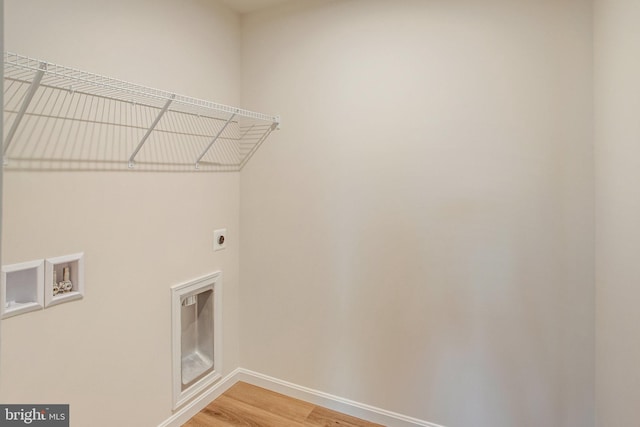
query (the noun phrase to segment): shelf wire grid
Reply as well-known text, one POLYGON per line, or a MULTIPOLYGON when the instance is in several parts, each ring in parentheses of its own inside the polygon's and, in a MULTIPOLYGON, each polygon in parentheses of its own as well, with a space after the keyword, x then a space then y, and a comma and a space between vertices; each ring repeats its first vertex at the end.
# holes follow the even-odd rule
POLYGON ((241 169, 261 144, 278 125, 279 121, 277 117, 150 88, 15 54, 4 52, 4 160, 6 169, 69 170, 127 170, 132 167, 139 170, 191 171, 195 169, 207 171, 236 171, 241 169))

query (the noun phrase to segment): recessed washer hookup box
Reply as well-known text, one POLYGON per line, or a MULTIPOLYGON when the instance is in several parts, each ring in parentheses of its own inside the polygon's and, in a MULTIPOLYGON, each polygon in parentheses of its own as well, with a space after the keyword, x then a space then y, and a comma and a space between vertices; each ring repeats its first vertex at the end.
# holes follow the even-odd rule
POLYGON ((7 426, 54 427, 69 427, 69 404, 63 404, 39 405, 25 404, 13 404, 9 405, 0 405, 0 426, 7 426))

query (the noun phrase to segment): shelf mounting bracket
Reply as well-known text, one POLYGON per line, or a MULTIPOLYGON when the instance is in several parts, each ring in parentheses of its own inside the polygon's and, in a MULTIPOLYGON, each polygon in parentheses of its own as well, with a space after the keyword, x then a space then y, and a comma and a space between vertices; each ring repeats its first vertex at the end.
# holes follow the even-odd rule
POLYGON ((262 143, 271 133, 275 128, 276 130, 276 123, 275 123, 267 129, 267 130, 260 138, 250 151, 244 158, 239 167, 240 171, 242 169, 247 162, 253 155, 258 148, 259 148, 262 143))
POLYGON ((171 104, 175 98, 175 94, 172 94, 170 98, 168 99, 156 118, 147 131, 130 157, 128 162, 128 166, 130 169, 134 167, 135 163, 135 158, 138 153, 149 137, 154 129, 168 109, 171 104))
POLYGON ((6 157, 8 150, 18 128, 36 92, 39 87, 44 74, 47 68, 47 64, 41 61, 39 69, 36 73, 25 96, 15 119, 5 139, 5 143, 3 151, 3 164, 8 165, 8 160, 6 157))
POLYGON ((206 148, 200 155, 197 159, 195 163, 195 168, 199 170, 199 164, 202 159, 214 144, 226 128, 231 122, 237 114, 237 110, 236 113, 233 113, 222 127, 214 137, 207 147, 206 148))

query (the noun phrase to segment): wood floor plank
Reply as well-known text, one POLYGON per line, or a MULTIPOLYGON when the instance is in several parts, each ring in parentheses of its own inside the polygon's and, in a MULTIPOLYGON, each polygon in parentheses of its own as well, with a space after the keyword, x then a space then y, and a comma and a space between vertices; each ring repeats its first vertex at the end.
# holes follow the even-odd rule
POLYGON ((209 412, 214 415, 216 421, 222 421, 234 426, 253 427, 302 427, 302 423, 291 420, 284 417, 226 396, 222 395, 206 408, 204 412, 209 412))
POLYGON ((238 382, 187 422, 183 427, 383 427, 383 426, 340 413, 321 407, 268 390, 242 382, 238 382))
POLYGON ((188 421, 183 427, 237 427, 238 424, 231 423, 224 420, 217 416, 219 415, 206 410, 209 408, 206 408, 188 421))
POLYGON ((379 424, 372 423, 364 420, 341 413, 322 407, 316 406, 307 419, 304 424, 305 427, 384 427, 379 424))
POLYGON ((315 405, 278 393, 255 386, 244 382, 238 382, 223 394, 226 396, 232 398, 252 406, 257 407, 299 423, 302 423, 314 409, 315 405))

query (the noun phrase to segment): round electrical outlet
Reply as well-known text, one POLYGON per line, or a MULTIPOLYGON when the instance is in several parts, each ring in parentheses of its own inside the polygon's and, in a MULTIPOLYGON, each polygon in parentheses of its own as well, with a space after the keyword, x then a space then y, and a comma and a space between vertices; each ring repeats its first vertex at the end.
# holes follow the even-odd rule
POLYGON ((222 250, 226 248, 226 238, 227 230, 225 229, 219 229, 214 231, 214 235, 213 248, 214 251, 222 250))

